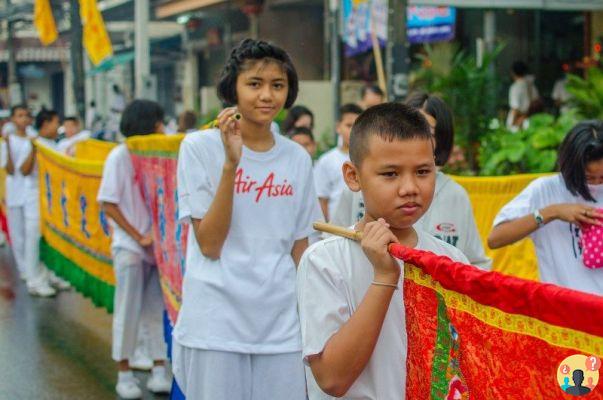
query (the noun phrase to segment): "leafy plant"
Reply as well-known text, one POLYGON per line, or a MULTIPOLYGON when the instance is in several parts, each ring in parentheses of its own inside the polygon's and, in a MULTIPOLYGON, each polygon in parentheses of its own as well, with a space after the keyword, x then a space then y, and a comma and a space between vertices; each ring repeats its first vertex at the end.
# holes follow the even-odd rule
POLYGON ((587 70, 585 79, 577 75, 568 75, 567 91, 572 95, 570 103, 576 110, 581 118, 588 119, 603 119, 603 72, 600 68, 592 67, 587 70))
POLYGON ((567 113, 556 119, 548 114, 537 114, 530 117, 529 126, 525 129, 514 133, 505 128, 498 120, 492 120, 487 134, 483 136, 479 152, 480 170, 480 175, 490 176, 495 175, 508 175, 522 173, 536 173, 553 172, 556 166, 557 158, 557 149, 567 133, 576 124, 577 120, 575 113, 567 113))

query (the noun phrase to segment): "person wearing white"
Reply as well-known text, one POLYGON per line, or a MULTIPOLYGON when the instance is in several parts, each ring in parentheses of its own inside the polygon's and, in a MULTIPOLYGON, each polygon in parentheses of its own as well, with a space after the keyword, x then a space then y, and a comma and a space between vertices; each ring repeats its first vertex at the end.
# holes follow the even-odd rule
POLYGON ((506 126, 510 129, 516 129, 522 125, 527 117, 532 102, 540 97, 538 90, 536 87, 534 76, 528 74, 528 68, 525 63, 518 61, 513 64, 512 69, 513 83, 509 89, 508 101, 510 110, 507 116, 506 126))
MULTIPOLYGON (((142 197, 140 185, 135 178, 135 173, 130 154, 125 144, 120 144, 111 151, 104 164, 103 175, 97 198, 109 218, 112 229, 112 238, 111 247, 116 280, 112 334, 112 357, 118 364, 119 372, 116 390, 120 397, 132 399, 139 398, 143 395, 133 375, 128 362, 135 354, 140 324, 146 324, 149 356, 155 361, 151 377, 147 382, 147 388, 156 393, 168 393, 171 385, 164 365, 167 354, 167 349, 163 336, 163 315, 164 307, 158 272, 152 251, 151 216, 142 197)), ((134 100, 124 111, 121 125, 126 137, 136 134, 146 134, 160 132, 163 127, 163 111, 157 103, 144 100, 134 100)))
POLYGON ((569 102, 573 96, 568 92, 567 87, 568 80, 567 75, 564 74, 564 76, 556 81, 552 92, 551 96, 559 110, 560 114, 566 114, 570 109, 569 102))
MULTIPOLYGON (((300 355, 301 345, 295 295, 295 265, 289 252, 295 240, 308 237, 312 232, 311 223, 320 217, 312 180, 311 158, 300 146, 274 132, 274 147, 266 152, 255 152, 244 146, 237 174, 231 227, 219 259, 213 260, 201 254, 193 230, 189 231, 182 306, 174 332, 174 371, 177 381, 187 393, 197 393, 204 398, 211 398, 215 385, 227 385, 232 399, 244 398, 240 390, 249 386, 228 378, 232 374, 245 382, 254 381, 258 391, 252 398, 263 399, 270 393, 282 393, 281 398, 296 399, 304 387, 302 365, 290 362, 300 355), (254 365, 272 367, 252 373, 254 365), (189 376, 184 371, 201 371, 201 375, 189 376), (271 376, 290 377, 286 379, 267 379, 271 376), (259 371, 264 371, 265 376, 258 375, 259 371)), ((224 152, 219 129, 190 133, 182 142, 178 162, 179 217, 184 221, 203 218, 212 202, 222 173, 224 152)))
POLYGON ((587 121, 578 124, 570 132, 560 147, 559 154, 560 174, 536 179, 531 183, 517 196, 501 209, 494 221, 494 226, 488 241, 491 248, 499 248, 529 236, 535 244, 538 261, 539 276, 541 281, 603 296, 603 268, 591 269, 585 267, 582 261, 582 249, 580 243, 580 224, 600 224, 603 220, 603 213, 596 210, 603 207, 603 121, 587 121))
POLYGON ((354 104, 346 104, 341 107, 339 111, 339 119, 336 126, 336 131, 341 144, 321 156, 315 165, 314 172, 317 193, 325 219, 329 221, 333 214, 341 193, 345 187, 345 183, 342 176, 342 167, 345 162, 349 160, 349 149, 350 133, 355 120, 362 111, 360 107, 354 104))
MULTIPOLYGON (((350 318, 362 301, 373 280, 373 268, 359 244, 351 240, 339 237, 330 237, 311 246, 304 254, 298 271, 298 297, 304 359, 322 352, 326 343, 350 318)), ((404 300, 401 291, 393 296, 383 324, 379 338, 369 362, 342 399, 363 399, 396 400, 405 398, 406 361, 407 347, 404 300)), ((453 260, 466 263, 467 259, 458 249, 433 237, 420 229, 416 229, 418 237, 417 249, 430 251, 436 254, 449 256, 453 260)), ((317 384, 310 368, 306 366, 306 377, 308 384, 308 395, 310 400, 326 400, 335 398, 324 393, 317 384)), ((402 271, 400 278, 400 285, 404 278, 402 271)), ((403 271, 403 261, 398 261, 403 271)))

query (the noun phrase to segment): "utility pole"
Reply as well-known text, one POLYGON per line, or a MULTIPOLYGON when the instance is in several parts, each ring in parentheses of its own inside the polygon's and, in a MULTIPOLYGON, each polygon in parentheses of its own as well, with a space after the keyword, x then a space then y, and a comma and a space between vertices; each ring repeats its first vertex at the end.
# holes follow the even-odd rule
POLYGON ((333 100, 332 104, 333 108, 333 121, 337 121, 339 117, 340 99, 341 68, 340 63, 340 50, 341 52, 339 33, 339 0, 329 0, 329 18, 330 40, 330 72, 331 87, 333 95, 333 100))
POLYGON ((410 70, 409 47, 407 40, 406 24, 406 18, 407 0, 388 0, 388 31, 386 53, 386 70, 389 101, 397 101, 401 100, 407 95, 408 89, 408 78, 410 70))
POLYGON ((16 48, 16 41, 14 35, 14 26, 15 20, 10 0, 5 0, 5 6, 8 17, 7 20, 7 38, 8 64, 7 69, 10 104, 14 105, 23 103, 23 95, 20 83, 19 84, 17 73, 16 48))
POLYGON ((76 105, 77 114, 81 122, 85 120, 85 107, 86 109, 85 98, 84 65, 82 39, 82 26, 80 12, 79 0, 70 0, 70 54, 72 78, 72 86, 74 98, 76 105))
POLYGON ((149 0, 134 0, 135 10, 135 98, 155 99, 155 94, 150 93, 150 48, 148 27, 149 25, 149 0))

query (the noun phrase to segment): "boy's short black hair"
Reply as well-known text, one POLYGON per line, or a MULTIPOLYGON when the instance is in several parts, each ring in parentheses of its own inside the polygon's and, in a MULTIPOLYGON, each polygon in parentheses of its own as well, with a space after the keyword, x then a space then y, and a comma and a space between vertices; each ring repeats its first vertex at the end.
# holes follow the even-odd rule
POLYGON ((298 76, 295 68, 287 52, 280 48, 267 42, 248 38, 240 42, 232 51, 221 72, 217 87, 217 96, 227 105, 232 106, 237 104, 236 84, 238 75, 247 68, 248 61, 274 61, 280 64, 287 76, 288 84, 288 93, 284 108, 287 109, 293 105, 297 97, 298 91, 298 76))
POLYGON ((295 136, 300 135, 304 135, 309 137, 313 142, 315 141, 314 136, 311 129, 310 129, 306 127, 294 127, 287 131, 287 137, 292 138, 295 136))
POLYGON ((359 115, 364 111, 361 107, 356 104, 352 103, 348 103, 343 105, 342 105, 339 110, 339 116, 338 121, 342 121, 345 114, 354 114, 359 115))
POLYGON ((79 118, 76 116, 68 116, 64 118, 63 123, 69 121, 76 123, 79 123, 79 118))
POLYGON ((377 85, 371 84, 367 84, 362 87, 361 92, 361 98, 364 98, 368 92, 371 92, 382 97, 384 97, 384 93, 382 89, 377 85))
POLYGON ((10 117, 13 117, 17 110, 21 109, 26 111, 29 112, 27 105, 23 104, 18 104, 13 106, 12 106, 10 110, 10 117))
POLYGON ((568 190, 574 195, 579 195, 586 200, 592 201, 596 201, 590 192, 586 178, 585 170, 588 163, 597 160, 603 159, 603 121, 598 120, 582 121, 574 126, 567 135, 559 148, 558 161, 560 171, 568 190))
POLYGON ((513 74, 519 77, 523 77, 527 75, 529 71, 527 64, 522 61, 515 61, 512 66, 512 70, 513 74))
POLYGON ((435 135, 436 142, 435 153, 435 162, 437 166, 444 166, 448 160, 454 144, 454 126, 452 113, 446 103, 439 97, 422 92, 414 92, 407 97, 405 104, 422 110, 431 116, 436 120, 435 135))
POLYGON ((148 100, 136 99, 129 104, 124 110, 121 117, 120 126, 120 132, 126 137, 137 135, 144 135, 156 133, 156 124, 159 122, 163 122, 164 116, 164 112, 161 106, 156 102, 148 100))
POLYGON ((52 121, 56 116, 58 119, 58 114, 56 111, 47 109, 43 107, 38 113, 36 116, 34 125, 35 129, 39 131, 42 127, 45 122, 49 122, 52 121))
POLYGON ((370 136, 376 135, 387 141, 416 139, 433 140, 428 123, 423 115, 415 108, 402 104, 389 102, 374 106, 363 112, 356 120, 352 129, 350 140, 350 147, 349 152, 351 161, 358 167, 369 150, 367 144, 368 140, 370 136))
POLYGON ((298 119, 305 115, 311 116, 312 122, 312 126, 314 121, 314 115, 311 110, 306 107, 302 105, 296 105, 290 108, 284 121, 283 122, 283 130, 288 133, 294 126, 298 119))

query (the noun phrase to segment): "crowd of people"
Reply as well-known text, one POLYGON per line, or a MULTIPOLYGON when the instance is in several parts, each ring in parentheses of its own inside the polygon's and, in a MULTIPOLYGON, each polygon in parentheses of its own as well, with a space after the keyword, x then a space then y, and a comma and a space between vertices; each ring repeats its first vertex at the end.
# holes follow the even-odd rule
MULTIPOLYGON (((404 398, 407 346, 401 264, 387 252, 391 242, 432 252, 488 271, 492 264, 482 245, 467 192, 439 169, 448 162, 454 145, 453 113, 442 99, 430 93, 412 93, 404 103, 387 103, 378 87, 366 86, 360 104, 343 104, 336 122, 337 145, 315 161, 314 115, 309 108, 295 104, 299 78, 287 52, 263 41, 246 39, 233 49, 224 66, 217 86, 218 96, 226 106, 219 114, 214 128, 197 130, 194 115, 181 115, 181 132, 187 132, 179 151, 177 174, 179 221, 190 224, 181 309, 173 332, 172 369, 176 382, 187 398, 204 400, 237 399, 329 399, 334 397, 388 400, 404 398), (360 243, 339 237, 323 237, 311 228, 318 219, 364 232, 360 243), (273 120, 282 109, 290 110, 278 133, 273 120)), ((488 240, 490 248, 506 246, 530 235, 536 246, 541 281, 603 296, 603 269, 590 269, 583 266, 579 235, 584 225, 603 227, 603 121, 582 121, 569 132, 559 151, 560 174, 537 179, 499 212, 488 240)), ((161 318, 163 307, 155 261, 152 254, 151 217, 139 192, 127 147, 120 143, 107 158, 97 199, 112 223, 112 253, 116 279, 112 356, 118 367, 117 394, 124 399, 140 398, 143 394, 131 370, 142 326, 146 332, 146 356, 154 361, 147 387, 154 392, 169 392, 170 384, 161 318)), ((50 146, 69 154, 75 141, 88 136, 77 129, 77 118, 63 121, 66 139, 57 140, 59 124, 57 113, 43 110, 36 118, 33 131, 26 107, 16 106, 11 114, 12 131, 5 132, 2 162, 7 172, 6 194, 13 251, 18 268, 33 294, 49 296, 60 281, 41 266, 35 248, 40 235, 35 152, 36 145, 50 146)), ((122 110, 119 132, 125 137, 164 132, 162 108, 150 100, 134 100, 122 110)), ((525 104, 519 105, 510 123, 517 124, 525 104)))

